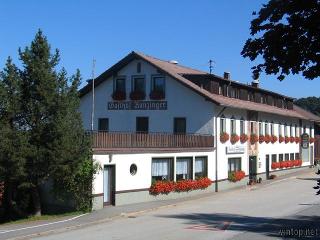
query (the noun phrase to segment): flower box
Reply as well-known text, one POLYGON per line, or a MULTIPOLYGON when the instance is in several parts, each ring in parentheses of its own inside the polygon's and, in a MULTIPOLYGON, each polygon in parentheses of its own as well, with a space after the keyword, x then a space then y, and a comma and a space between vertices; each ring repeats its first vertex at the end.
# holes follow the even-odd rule
POLYGON ((263 135, 259 135, 259 143, 263 143, 265 140, 265 136, 263 135))
POLYGON ((277 142, 278 139, 277 136, 273 135, 271 137, 271 143, 273 143, 277 142))
POLYGON ((309 141, 310 143, 314 143, 315 142, 315 138, 311 137, 310 136, 309 141))
POLYGON ((286 144, 290 142, 290 137, 286 136, 285 138, 285 142, 286 144))
POLYGON ((267 134, 264 136, 264 140, 266 144, 267 143, 268 144, 271 140, 271 136, 267 134))
POLYGON ((274 169, 280 168, 280 162, 274 162, 271 164, 271 168, 274 169))
POLYGON ((295 137, 295 141, 297 144, 301 142, 301 138, 299 137, 295 137))
POLYGON ((243 143, 247 142, 248 138, 248 135, 246 134, 241 134, 240 138, 240 142, 243 143))
POLYGON ((255 134, 251 134, 250 137, 250 143, 253 144, 257 143, 259 141, 259 137, 255 134))
POLYGON ((125 100, 126 98, 126 93, 122 91, 117 91, 113 92, 112 96, 113 100, 122 101, 120 100, 125 100))
POLYGON ((283 136, 279 136, 279 143, 281 143, 285 141, 285 138, 283 136))
POLYGON ((236 134, 232 134, 230 140, 232 144, 233 144, 237 143, 240 139, 240 137, 236 134))
POLYGON ((208 187, 212 184, 212 182, 209 178, 205 177, 204 178, 200 178, 196 180, 182 180, 177 182, 169 181, 157 181, 153 183, 149 189, 149 192, 151 195, 168 194, 171 192, 186 192, 194 190, 202 189, 206 189, 208 187))
POLYGON ((144 100, 145 98, 145 93, 140 91, 134 91, 130 93, 130 99, 133 100, 144 100))
POLYGON ((228 180, 232 182, 236 182, 242 180, 245 176, 245 172, 240 170, 241 171, 233 171, 228 174, 228 180))
POLYGON ((220 134, 220 139, 221 143, 224 143, 228 141, 229 139, 230 138, 228 133, 224 132, 220 134))
POLYGON ((291 136, 290 139, 290 143, 294 143, 295 141, 295 137, 291 136))
POLYGON ((149 95, 150 99, 155 100, 161 100, 165 98, 165 95, 163 91, 151 91, 151 93, 149 95))

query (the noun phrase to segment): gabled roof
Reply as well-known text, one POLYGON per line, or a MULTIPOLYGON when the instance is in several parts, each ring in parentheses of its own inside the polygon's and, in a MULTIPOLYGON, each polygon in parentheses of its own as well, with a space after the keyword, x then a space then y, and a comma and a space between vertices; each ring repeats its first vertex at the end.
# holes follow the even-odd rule
MULTIPOLYGON (((133 60, 137 59, 144 60, 159 70, 167 74, 198 94, 218 105, 227 107, 238 108, 247 110, 258 111, 274 114, 308 120, 320 122, 320 117, 317 116, 295 105, 294 106, 293 110, 284 109, 268 105, 222 96, 223 95, 214 94, 200 87, 188 79, 183 75, 206 75, 210 78, 212 75, 203 71, 197 70, 177 64, 174 64, 169 61, 162 60, 140 53, 133 51, 95 79, 95 88, 110 77, 117 74, 118 71, 133 60)), ((92 90, 92 84, 88 84, 79 91, 81 97, 92 90)), ((279 94, 277 95, 284 96, 279 94)))

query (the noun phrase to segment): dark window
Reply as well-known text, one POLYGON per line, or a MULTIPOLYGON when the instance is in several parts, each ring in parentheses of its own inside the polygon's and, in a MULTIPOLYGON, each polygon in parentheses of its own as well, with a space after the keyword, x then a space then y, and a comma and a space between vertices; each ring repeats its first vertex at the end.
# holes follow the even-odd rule
POLYGON ((136 76, 138 77, 134 77, 133 80, 133 91, 138 92, 146 93, 145 92, 145 78, 142 76, 136 76))
POLYGON ((177 134, 185 134, 186 132, 186 118, 174 118, 174 133, 177 134))
POLYGON ((287 152, 285 155, 285 160, 289 160, 289 154, 287 152))
POLYGON ((240 121, 240 135, 243 134, 245 134, 245 122, 242 118, 240 121))
POLYGON ((161 92, 165 93, 165 78, 162 76, 153 76, 152 79, 152 90, 154 91, 161 92))
POLYGON ((176 181, 188 179, 192 179, 192 157, 180 157, 182 158, 177 158, 176 163, 176 181))
POLYGON ((131 164, 130 169, 130 173, 133 177, 137 172, 137 168, 136 164, 131 164))
POLYGON ((241 158, 228 158, 228 171, 229 173, 235 171, 240 171, 241 169, 241 158))
POLYGON ((235 119, 231 119, 230 122, 230 133, 232 134, 236 134, 236 120, 235 119))
POLYGON ((277 162, 277 154, 272 154, 272 163, 275 162, 277 162))
POLYGON ((290 153, 290 160, 294 160, 294 153, 290 153))
POLYGON ((136 120, 136 132, 141 133, 148 133, 149 129, 149 124, 148 117, 137 117, 136 120))
POLYGON ((203 177, 207 177, 207 157, 195 157, 195 179, 197 179, 203 177))
POLYGON ((295 153, 295 158, 296 160, 300 159, 300 153, 295 153))
POLYGON ((155 181, 168 180, 173 180, 173 159, 169 158, 168 159, 163 158, 157 159, 153 158, 152 160, 151 173, 152 178, 152 182, 155 181))
POLYGON ((141 62, 137 63, 137 73, 141 73, 141 63, 139 63, 141 62))
POLYGON ((283 161, 283 154, 279 154, 279 162, 283 161))
POLYGON ((118 92, 126 92, 125 81, 126 83, 125 78, 118 78, 116 79, 115 80, 115 86, 114 90, 118 92))
POLYGON ((226 132, 226 120, 223 115, 220 119, 220 133, 226 132))
POLYGON ((109 119, 107 118, 99 118, 98 121, 98 130, 101 131, 109 131, 109 119))

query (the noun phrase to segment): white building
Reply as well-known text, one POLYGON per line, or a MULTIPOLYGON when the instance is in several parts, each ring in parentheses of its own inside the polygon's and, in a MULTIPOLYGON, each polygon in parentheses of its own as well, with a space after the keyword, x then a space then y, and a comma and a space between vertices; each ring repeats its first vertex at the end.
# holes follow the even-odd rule
MULTIPOLYGON (((312 139, 314 132, 314 123, 319 122, 320 118, 294 105, 292 98, 259 88, 258 82, 247 85, 230 80, 230 74, 226 72, 223 78, 197 70, 181 66, 175 61, 164 61, 136 52, 132 52, 95 79, 94 98, 95 104, 93 126, 95 131, 92 135, 93 141, 93 158, 101 164, 103 170, 96 176, 93 193, 95 197, 94 208, 100 208, 108 204, 119 205, 161 199, 175 198, 202 192, 216 191, 246 184, 250 180, 265 179, 274 172, 278 175, 294 171, 312 164, 314 155, 312 139), (206 189, 180 193, 173 192, 166 195, 151 196, 149 189, 153 181, 162 179, 176 181, 183 179, 196 179, 200 177, 209 177, 214 183, 206 189), (288 167, 273 169, 271 163, 302 158, 302 166, 288 167), (247 177, 235 183, 228 180, 229 172, 243 170, 247 177), (253 137, 264 136, 266 141, 254 142, 253 137), (231 139, 224 142, 222 133, 227 133, 231 139), (303 133, 303 144, 298 142, 303 133), (287 137, 282 143, 278 140, 287 137), (241 136, 241 141, 235 141, 241 136), (246 135, 250 139, 245 141, 246 135)), ((92 123, 92 81, 80 90, 81 98, 80 110, 82 114, 84 127, 89 130, 92 123)))

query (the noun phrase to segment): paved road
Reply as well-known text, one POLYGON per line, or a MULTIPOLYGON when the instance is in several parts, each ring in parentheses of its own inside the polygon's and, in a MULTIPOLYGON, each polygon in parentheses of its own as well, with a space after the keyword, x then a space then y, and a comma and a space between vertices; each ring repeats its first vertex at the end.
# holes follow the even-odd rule
POLYGON ((316 196, 313 187, 317 185, 317 176, 311 170, 301 176, 280 180, 276 180, 269 184, 252 188, 240 189, 233 191, 225 192, 182 203, 169 207, 147 212, 127 215, 123 217, 68 231, 41 236, 35 239, 57 240, 66 239, 118 239, 181 239, 185 240, 192 239, 278 239, 284 237, 291 237, 291 239, 300 239, 301 235, 306 234, 310 236, 318 234, 320 239, 320 196, 316 196))

